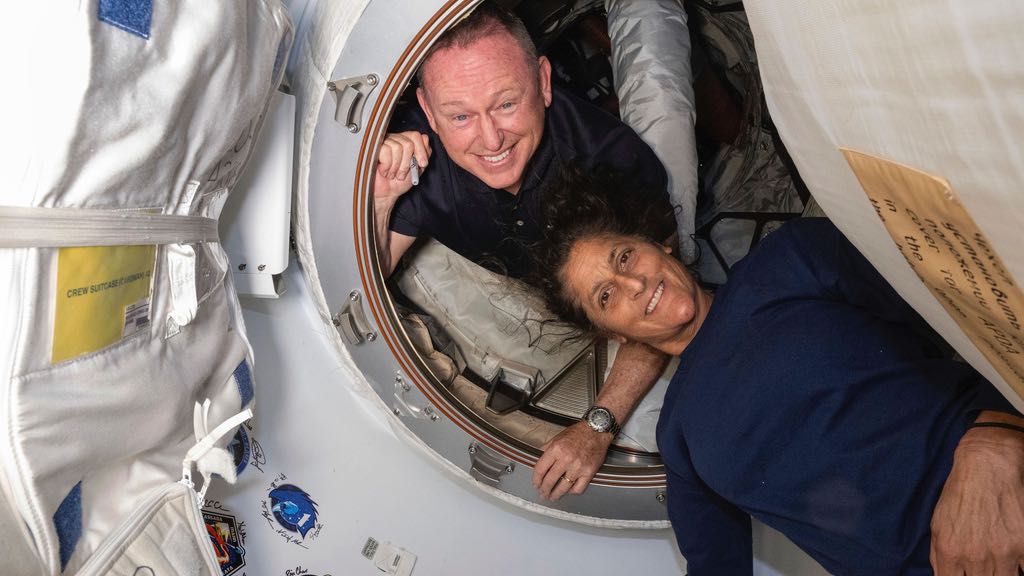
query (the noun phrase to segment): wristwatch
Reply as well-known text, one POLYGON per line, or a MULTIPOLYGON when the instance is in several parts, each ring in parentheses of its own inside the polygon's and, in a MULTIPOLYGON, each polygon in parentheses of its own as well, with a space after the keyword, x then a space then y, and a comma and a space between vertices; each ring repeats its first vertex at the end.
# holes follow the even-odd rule
POLYGON ((614 415, 606 408, 595 405, 588 409, 583 418, 592 429, 599 433, 609 432, 614 436, 618 435, 621 428, 615 419, 614 415))

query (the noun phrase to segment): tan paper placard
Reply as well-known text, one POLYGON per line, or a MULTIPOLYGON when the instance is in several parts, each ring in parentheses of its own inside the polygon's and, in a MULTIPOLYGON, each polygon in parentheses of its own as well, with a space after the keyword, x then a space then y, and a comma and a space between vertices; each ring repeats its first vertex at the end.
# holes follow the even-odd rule
POLYGON ((1020 396, 1024 397, 1024 296, 988 240, 957 198, 946 180, 897 163, 847 149, 840 148, 880 218, 903 255, 922 281, 1002 377, 1020 396))

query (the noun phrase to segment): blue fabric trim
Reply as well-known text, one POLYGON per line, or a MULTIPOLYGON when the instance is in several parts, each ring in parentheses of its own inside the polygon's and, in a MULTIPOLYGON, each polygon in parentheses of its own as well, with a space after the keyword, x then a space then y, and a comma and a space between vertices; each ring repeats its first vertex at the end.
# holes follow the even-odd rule
POLYGON ((71 490, 55 512, 53 519, 59 543, 59 553, 62 572, 75 549, 82 532, 82 516, 81 481, 71 489, 71 490))
POLYGON ((251 402, 254 396, 254 392, 252 382, 251 373, 246 361, 244 359, 234 371, 233 376, 236 382, 241 399, 241 407, 243 408, 251 402))
POLYGON ((99 20, 107 23, 145 39, 149 39, 151 27, 153 0, 99 0, 98 15, 99 20))

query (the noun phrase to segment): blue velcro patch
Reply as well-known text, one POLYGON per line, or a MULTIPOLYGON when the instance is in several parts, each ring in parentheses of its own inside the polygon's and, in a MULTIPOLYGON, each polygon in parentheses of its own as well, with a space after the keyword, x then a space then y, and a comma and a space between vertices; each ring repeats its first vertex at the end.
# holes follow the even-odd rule
POLYGON ((150 38, 150 30, 153 4, 152 0, 99 0, 98 16, 101 21, 108 23, 131 33, 146 39, 150 38))
POLYGON ((241 407, 243 408, 251 402, 254 396, 251 374, 247 363, 244 359, 234 371, 233 376, 237 384, 241 400, 241 407))
POLYGON ((54 514, 54 523, 59 543, 59 552, 62 572, 70 558, 81 535, 82 525, 81 481, 71 489, 54 514))

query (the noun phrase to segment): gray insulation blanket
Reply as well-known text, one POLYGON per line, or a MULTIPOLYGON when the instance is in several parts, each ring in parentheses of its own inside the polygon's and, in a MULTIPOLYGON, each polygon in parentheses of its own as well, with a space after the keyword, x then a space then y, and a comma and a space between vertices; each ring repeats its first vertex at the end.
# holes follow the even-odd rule
POLYGON ((606 0, 608 27, 612 45, 612 65, 616 91, 620 102, 620 115, 652 148, 667 169, 671 201, 680 208, 676 215, 683 260, 690 263, 697 253, 693 239, 698 186, 698 167, 694 127, 695 111, 690 55, 691 45, 686 12, 679 0, 647 0, 640 2, 625 0, 606 0))

